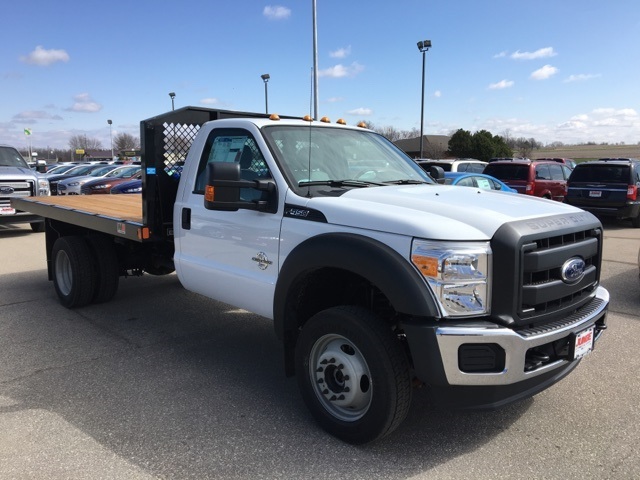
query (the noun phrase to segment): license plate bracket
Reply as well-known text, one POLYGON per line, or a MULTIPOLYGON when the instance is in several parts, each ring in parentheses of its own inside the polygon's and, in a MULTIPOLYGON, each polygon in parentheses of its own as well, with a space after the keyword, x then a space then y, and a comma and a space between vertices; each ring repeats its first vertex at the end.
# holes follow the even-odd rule
POLYGON ((569 358, 573 360, 579 359, 587 355, 593 350, 595 331, 595 327, 591 325, 591 327, 571 335, 570 341, 569 358))
POLYGON ((596 190, 592 190, 594 191, 589 191, 589 197, 594 198, 598 198, 602 197, 602 191, 596 190))

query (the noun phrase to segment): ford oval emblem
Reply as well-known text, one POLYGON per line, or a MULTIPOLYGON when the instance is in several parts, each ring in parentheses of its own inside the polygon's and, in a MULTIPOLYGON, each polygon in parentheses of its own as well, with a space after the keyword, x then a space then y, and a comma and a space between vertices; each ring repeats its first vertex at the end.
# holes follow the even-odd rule
POLYGON ((581 280, 584 276, 585 269, 586 265, 584 260, 578 257, 574 257, 569 259, 562 265, 561 270, 561 277, 564 282, 569 284, 573 284, 581 280))
POLYGON ((0 193, 5 194, 10 194, 14 193, 14 188, 13 188, 9 186, 1 186, 0 189, 0 193))

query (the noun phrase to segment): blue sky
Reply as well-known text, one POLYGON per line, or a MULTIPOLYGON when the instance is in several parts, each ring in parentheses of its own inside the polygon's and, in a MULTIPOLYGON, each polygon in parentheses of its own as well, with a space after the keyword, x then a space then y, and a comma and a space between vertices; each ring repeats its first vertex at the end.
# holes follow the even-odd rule
MULTIPOLYGON (((635 0, 539 0, 531 2, 500 0, 397 1, 317 0, 319 95, 319 115, 354 123, 363 120, 404 130, 420 127, 422 56, 416 45, 419 40, 431 39, 433 46, 426 54, 425 134, 448 134, 460 128, 536 139, 542 142, 640 142, 640 3, 635 0)), ((311 0, 269 0, 168 2, 164 0, 63 1, 33 0, 27 3, 10 2, 3 6, 3 27, 0 31, 0 142, 22 148, 28 143, 23 129, 31 128, 31 145, 67 148, 70 135, 83 134, 99 139, 107 150, 110 146, 108 119, 113 120, 112 135, 123 132, 139 135, 139 121, 172 109, 168 92, 176 92, 175 108, 191 105, 235 110, 264 112, 265 102, 262 74, 269 73, 268 94, 269 111, 289 115, 311 114, 311 74, 313 65, 311 0)))

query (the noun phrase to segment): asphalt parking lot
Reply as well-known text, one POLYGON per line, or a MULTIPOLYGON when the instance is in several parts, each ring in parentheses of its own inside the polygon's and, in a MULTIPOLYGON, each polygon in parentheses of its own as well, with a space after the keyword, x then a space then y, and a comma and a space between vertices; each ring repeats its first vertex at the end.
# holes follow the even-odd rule
POLYGON ((476 479, 495 478, 530 479, 640 479, 640 383, 637 379, 640 363, 636 342, 640 337, 638 262, 640 231, 622 223, 606 222, 603 282, 612 295, 608 330, 595 349, 569 377, 533 398, 493 412, 449 412, 431 408, 424 391, 416 390, 410 415, 400 429, 376 444, 358 447, 341 443, 316 427, 301 400, 294 380, 283 377, 281 351, 269 321, 185 291, 175 276, 122 279, 117 297, 107 304, 70 311, 60 306, 45 271, 44 233, 32 233, 29 227, 0 227, 0 479, 476 479))

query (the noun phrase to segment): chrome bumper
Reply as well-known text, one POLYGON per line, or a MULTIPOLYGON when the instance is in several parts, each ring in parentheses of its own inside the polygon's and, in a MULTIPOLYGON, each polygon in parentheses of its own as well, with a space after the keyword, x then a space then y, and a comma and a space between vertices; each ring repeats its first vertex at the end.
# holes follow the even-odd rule
MULTIPOLYGON (((598 287, 596 291, 597 308, 588 308, 589 304, 574 314, 577 319, 547 332, 524 336, 510 329, 491 324, 468 327, 459 325, 438 327, 435 332, 447 381, 450 385, 471 386, 509 385, 535 377, 568 364, 570 360, 557 360, 531 371, 525 371, 525 360, 527 351, 532 348, 559 340, 572 333, 576 333, 592 326, 605 315, 609 301, 609 293, 604 287, 598 287), (458 368, 458 350, 461 345, 473 343, 498 344, 505 352, 505 367, 503 371, 495 373, 465 373, 458 368)), ((599 335, 594 338, 594 342, 599 339, 599 335)))

